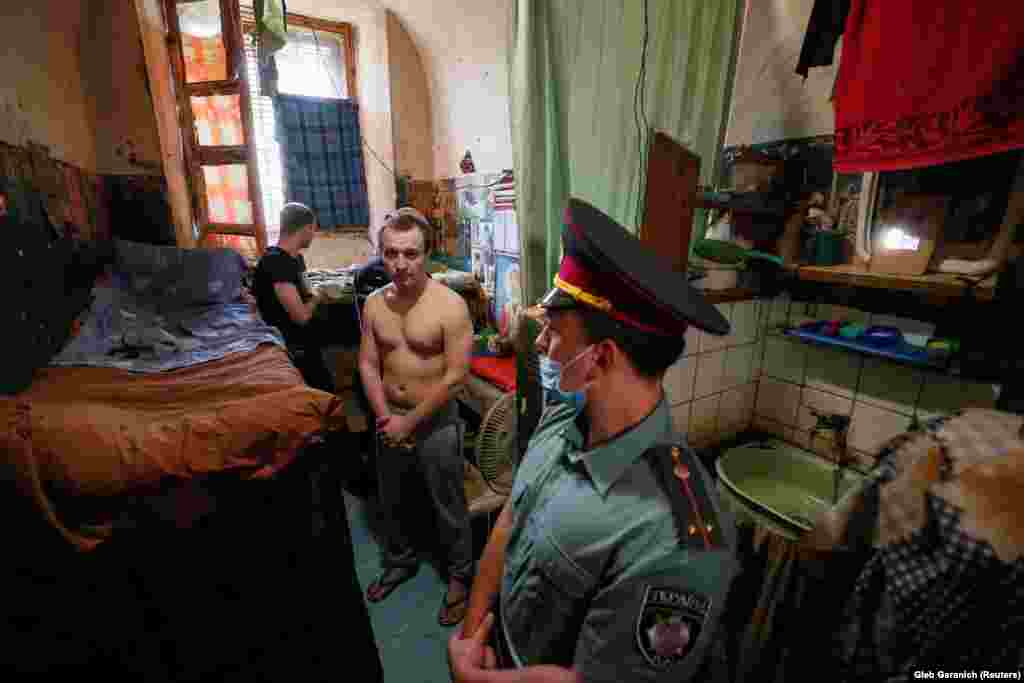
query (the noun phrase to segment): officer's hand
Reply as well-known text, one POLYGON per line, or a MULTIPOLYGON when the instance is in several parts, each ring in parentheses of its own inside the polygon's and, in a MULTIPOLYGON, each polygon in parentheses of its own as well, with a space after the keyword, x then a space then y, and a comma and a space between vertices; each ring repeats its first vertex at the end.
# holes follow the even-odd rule
POLYGON ((487 645, 490 633, 494 620, 494 614, 489 612, 474 634, 470 637, 465 637, 461 626, 455 631, 449 641, 448 648, 449 662, 452 679, 455 683, 470 683, 474 680, 477 673, 483 670, 496 668, 496 656, 494 650, 487 645))

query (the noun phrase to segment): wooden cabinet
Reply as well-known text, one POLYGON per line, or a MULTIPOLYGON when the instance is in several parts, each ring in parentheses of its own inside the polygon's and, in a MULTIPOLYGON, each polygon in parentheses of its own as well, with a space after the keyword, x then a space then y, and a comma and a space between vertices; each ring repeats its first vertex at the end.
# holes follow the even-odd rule
POLYGON ((673 269, 683 272, 687 270, 690 241, 693 228, 693 217, 700 171, 700 158, 663 132, 654 131, 649 145, 644 219, 639 231, 640 240, 669 261, 673 269))

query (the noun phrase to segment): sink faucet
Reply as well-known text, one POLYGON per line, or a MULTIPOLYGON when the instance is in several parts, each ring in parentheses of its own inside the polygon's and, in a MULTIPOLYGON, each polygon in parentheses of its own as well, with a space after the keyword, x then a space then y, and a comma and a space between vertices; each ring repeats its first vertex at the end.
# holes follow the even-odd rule
POLYGON ((833 432, 834 458, 836 466, 833 477, 833 505, 838 503, 840 485, 846 468, 850 466, 851 461, 847 448, 847 434, 850 423, 850 417, 846 415, 819 412, 812 408, 808 409, 816 419, 816 423, 811 432, 811 443, 818 432, 829 431, 833 432))

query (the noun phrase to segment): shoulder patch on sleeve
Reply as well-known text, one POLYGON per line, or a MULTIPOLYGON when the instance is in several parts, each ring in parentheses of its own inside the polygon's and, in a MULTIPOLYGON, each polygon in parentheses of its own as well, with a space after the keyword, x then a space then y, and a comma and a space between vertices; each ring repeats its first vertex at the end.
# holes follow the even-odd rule
POLYGON ((650 666, 658 670, 665 670, 683 661, 694 649, 711 612, 711 598, 699 593, 672 587, 646 586, 635 629, 637 646, 650 666))

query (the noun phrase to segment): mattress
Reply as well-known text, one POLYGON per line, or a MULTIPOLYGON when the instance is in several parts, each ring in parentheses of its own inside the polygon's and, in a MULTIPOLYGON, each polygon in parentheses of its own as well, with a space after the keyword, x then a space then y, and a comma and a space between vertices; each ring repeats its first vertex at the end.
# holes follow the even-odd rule
POLYGON ((338 398, 307 386, 284 350, 275 345, 261 345, 252 351, 230 354, 222 359, 161 373, 139 373, 117 368, 81 367, 48 367, 41 370, 31 386, 16 396, 0 398, 2 458, 21 489, 33 498, 50 523, 80 549, 92 549, 106 537, 108 530, 75 527, 62 519, 59 500, 72 496, 114 497, 171 480, 184 481, 218 472, 245 478, 269 478, 293 461, 300 446, 321 430, 341 428, 343 417, 338 398))

